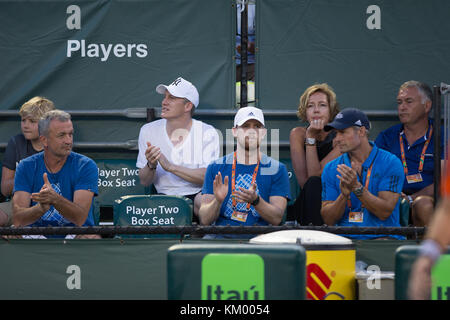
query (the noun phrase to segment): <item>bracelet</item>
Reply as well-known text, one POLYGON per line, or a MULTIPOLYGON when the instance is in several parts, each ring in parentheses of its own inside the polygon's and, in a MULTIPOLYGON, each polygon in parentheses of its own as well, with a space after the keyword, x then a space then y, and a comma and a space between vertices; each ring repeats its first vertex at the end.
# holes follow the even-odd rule
POLYGON ((432 261, 433 264, 438 260, 441 254, 441 248, 439 244, 435 241, 430 239, 426 239, 422 244, 419 250, 420 255, 423 256, 429 257, 432 261))
POLYGON ((149 162, 147 162, 147 167, 151 170, 155 170, 157 166, 151 167, 149 162))

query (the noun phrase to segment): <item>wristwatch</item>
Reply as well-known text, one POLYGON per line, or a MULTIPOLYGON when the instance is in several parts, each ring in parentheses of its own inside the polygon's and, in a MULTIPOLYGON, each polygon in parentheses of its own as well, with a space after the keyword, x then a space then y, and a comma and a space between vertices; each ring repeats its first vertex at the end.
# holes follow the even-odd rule
POLYGON ((364 186, 362 184, 360 187, 353 189, 353 194, 354 192, 355 196, 359 198, 361 196, 362 196, 364 190, 364 186))
POLYGON ((252 206, 256 206, 259 202, 260 201, 260 197, 258 194, 257 197, 251 204, 252 206))
POLYGON ((147 163, 147 167, 151 170, 155 170, 157 166, 156 164, 154 167, 149 165, 151 164, 148 162, 147 163))
POLYGON ((411 196, 412 195, 408 195, 407 198, 409 202, 410 205, 412 205, 413 201, 414 201, 411 196))
POLYGON ((314 138, 306 138, 305 141, 305 145, 310 146, 315 146, 316 144, 316 139, 314 138))

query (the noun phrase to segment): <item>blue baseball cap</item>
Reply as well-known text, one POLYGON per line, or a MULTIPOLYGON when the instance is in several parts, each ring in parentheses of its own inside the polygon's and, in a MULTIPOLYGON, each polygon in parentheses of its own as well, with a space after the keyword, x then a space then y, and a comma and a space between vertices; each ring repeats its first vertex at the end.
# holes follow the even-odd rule
POLYGON ((337 114, 332 122, 326 125, 324 128, 325 131, 329 131, 333 129, 342 130, 352 126, 367 127, 365 128, 369 130, 371 126, 369 121, 366 115, 361 111, 357 109, 353 108, 346 108, 337 114))

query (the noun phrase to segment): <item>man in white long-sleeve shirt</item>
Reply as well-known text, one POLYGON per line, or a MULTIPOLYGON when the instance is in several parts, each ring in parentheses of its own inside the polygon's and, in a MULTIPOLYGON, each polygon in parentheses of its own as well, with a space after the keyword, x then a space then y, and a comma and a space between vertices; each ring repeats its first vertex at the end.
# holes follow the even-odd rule
POLYGON ((156 88, 157 92, 164 95, 162 102, 161 119, 142 126, 139 136, 139 152, 136 165, 139 169, 140 184, 147 186, 153 183, 159 195, 160 194, 184 196, 194 201, 194 212, 196 217, 200 204, 201 190, 207 165, 218 158, 220 154, 219 135, 214 127, 192 118, 195 109, 199 103, 199 95, 197 90, 191 82, 179 77, 169 85, 160 84, 156 88))

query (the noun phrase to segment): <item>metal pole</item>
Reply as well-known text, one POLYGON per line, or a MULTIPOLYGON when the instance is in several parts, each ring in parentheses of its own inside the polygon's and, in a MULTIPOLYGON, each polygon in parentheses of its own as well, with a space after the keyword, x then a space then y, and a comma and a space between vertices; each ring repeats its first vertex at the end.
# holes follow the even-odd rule
POLYGON ((244 5, 244 9, 241 13, 241 77, 240 100, 240 107, 247 107, 248 102, 248 98, 247 91, 248 93, 247 82, 247 75, 248 53, 248 5, 247 0, 241 4, 244 5))
POLYGON ((147 108, 146 111, 146 122, 148 123, 154 121, 156 118, 156 113, 155 108, 147 108))
POLYGON ((434 120, 435 128, 433 131, 434 137, 434 202, 435 206, 438 203, 440 195, 441 175, 441 158, 440 156, 442 152, 440 143, 441 139, 441 101, 440 86, 433 86, 433 98, 434 120))
MULTIPOLYGON (((154 109, 154 114, 155 118, 160 117, 161 111, 161 107, 150 107, 148 108, 109 109, 79 110, 63 110, 69 113, 72 117, 83 118, 87 118, 102 117, 102 120, 107 117, 113 117, 135 119, 149 119, 149 113, 148 109, 154 109)), ((195 116, 210 117, 229 117, 233 118, 236 112, 235 110, 230 108, 231 109, 200 109, 195 111, 195 116)), ((390 120, 388 119, 394 120, 398 119, 398 110, 365 110, 365 114, 370 118, 381 118, 379 119, 370 119, 373 121, 390 120)), ((290 118, 295 118, 297 114, 296 107, 294 106, 289 109, 264 109, 264 115, 268 117, 279 117, 283 119, 290 118)), ((0 118, 19 117, 18 110, 0 110, 0 118)), ((364 110, 364 106, 359 107, 364 110)))

